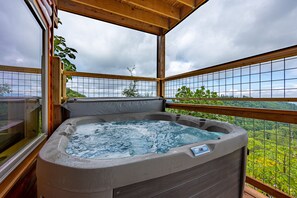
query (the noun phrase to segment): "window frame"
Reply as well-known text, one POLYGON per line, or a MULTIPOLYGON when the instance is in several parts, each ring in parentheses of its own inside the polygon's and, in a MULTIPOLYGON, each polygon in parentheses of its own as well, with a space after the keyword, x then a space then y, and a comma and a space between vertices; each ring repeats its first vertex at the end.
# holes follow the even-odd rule
POLYGON ((49 29, 47 28, 46 21, 42 15, 40 10, 35 0, 23 0, 26 5, 34 18, 39 25, 42 31, 42 43, 41 70, 42 68, 41 78, 42 86, 41 84, 42 92, 42 134, 38 136, 25 146, 10 157, 5 163, 0 166, 0 184, 17 168, 30 153, 45 140, 47 136, 48 126, 48 73, 49 63, 48 65, 49 60, 48 56, 49 52, 48 47, 49 38, 48 37, 49 33, 49 29))

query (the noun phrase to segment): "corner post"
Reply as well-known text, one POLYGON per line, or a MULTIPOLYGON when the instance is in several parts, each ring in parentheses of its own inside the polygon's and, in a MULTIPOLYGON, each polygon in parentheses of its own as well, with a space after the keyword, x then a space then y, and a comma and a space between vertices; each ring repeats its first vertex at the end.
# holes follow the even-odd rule
POLYGON ((157 95, 160 97, 165 97, 165 80, 164 82, 165 76, 165 35, 161 35, 157 37, 157 77, 159 80, 158 79, 157 90, 157 95))
POLYGON ((52 72, 52 89, 51 87, 52 95, 53 100, 52 98, 53 120, 53 130, 54 130, 61 124, 62 120, 61 104, 62 88, 62 70, 63 66, 59 57, 53 57, 52 72))

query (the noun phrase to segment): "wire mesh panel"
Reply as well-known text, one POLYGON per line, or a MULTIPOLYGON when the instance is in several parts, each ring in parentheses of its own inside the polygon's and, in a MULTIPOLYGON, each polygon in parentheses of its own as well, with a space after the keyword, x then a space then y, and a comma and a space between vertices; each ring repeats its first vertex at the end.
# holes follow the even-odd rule
MULTIPOLYGON (((184 103, 200 105, 201 112, 201 104, 205 105, 205 109, 209 108, 206 112, 212 112, 209 109, 214 109, 213 105, 228 106, 251 107, 250 114, 256 113, 252 110, 257 110, 261 113, 262 108, 275 109, 270 112, 278 112, 276 109, 289 110, 296 110, 296 104, 297 88, 297 56, 288 58, 284 58, 262 63, 197 75, 181 75, 181 77, 169 77, 165 84, 165 94, 168 99, 172 98, 174 103, 184 103), (210 93, 215 91, 217 94, 210 93), (201 89, 202 85, 205 89, 201 89), (286 101, 292 101, 291 103, 286 101)), ((225 121, 240 126, 248 131, 249 140, 248 145, 249 153, 247 163, 247 175, 263 182, 294 197, 297 197, 297 125, 293 124, 272 121, 268 121, 267 115, 261 117, 251 116, 235 117, 230 114, 221 113, 221 115, 184 110, 182 108, 178 110, 174 109, 167 109, 167 111, 218 120, 225 121)), ((295 121, 284 120, 295 124, 295 121)), ((285 119, 287 114, 282 114, 285 119)), ((234 107, 230 111, 237 108, 234 107)), ((233 113, 235 115, 241 115, 233 113)), ((281 119, 275 119, 277 121, 281 119)))
POLYGON ((248 147, 249 153, 247 157, 247 175, 265 183, 274 188, 282 191, 294 197, 297 197, 297 125, 293 124, 254 119, 206 113, 184 110, 166 109, 166 111, 174 113, 183 114, 228 122, 244 128, 248 133, 248 147))
POLYGON ((7 66, 0 66, 0 143, 0 166, 7 162, 21 148, 31 142, 36 137, 41 134, 41 102, 42 90, 40 69, 34 68, 26 68, 7 66), (32 70, 36 71, 35 74, 32 70))
POLYGON ((261 120, 241 118, 236 117, 234 123, 248 130, 249 140, 248 144, 249 152, 247 163, 247 175, 255 178, 275 188, 287 193, 293 197, 297 196, 297 155, 297 126, 293 124, 284 123, 261 120))
POLYGON ((296 97, 297 93, 297 57, 295 57, 280 59, 273 61, 232 69, 210 73, 184 78, 174 80, 166 81, 165 86, 165 93, 166 97, 175 97, 178 89, 182 86, 186 86, 190 88, 194 91, 202 86, 211 91, 217 92, 219 96, 232 97, 237 97, 244 98, 242 97, 265 98, 289 98, 296 97))
POLYGON ((41 81, 41 74, 33 73, 18 72, 0 71, 0 88, 1 88, 0 92, 1 96, 14 97, 21 97, 36 96, 41 97, 41 86, 42 88, 41 81))
POLYGON ((99 78, 85 77, 73 76, 71 81, 69 79, 66 85, 68 93, 71 92, 78 97, 136 97, 152 97, 157 95, 156 90, 158 84, 154 81, 145 81, 131 80, 113 79, 99 78))

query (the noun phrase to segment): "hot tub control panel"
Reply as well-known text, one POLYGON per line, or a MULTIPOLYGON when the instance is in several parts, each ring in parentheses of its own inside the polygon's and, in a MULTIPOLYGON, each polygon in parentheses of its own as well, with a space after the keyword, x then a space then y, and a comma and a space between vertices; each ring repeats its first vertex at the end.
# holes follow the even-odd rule
POLYGON ((210 152, 210 151, 209 147, 205 144, 201 145, 195 147, 192 147, 191 150, 194 155, 195 156, 199 156, 210 152))

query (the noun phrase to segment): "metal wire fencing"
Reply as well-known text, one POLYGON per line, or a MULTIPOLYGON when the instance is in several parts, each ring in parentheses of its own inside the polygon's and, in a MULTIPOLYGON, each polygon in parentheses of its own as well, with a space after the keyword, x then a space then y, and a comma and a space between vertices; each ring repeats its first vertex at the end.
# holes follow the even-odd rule
POLYGON ((244 98, 242 97, 263 98, 289 98, 296 97, 297 93, 297 57, 284 58, 238 68, 231 69, 210 73, 168 81, 165 82, 165 93, 166 97, 175 97, 178 89, 183 86, 188 86, 191 90, 195 90, 203 86, 210 91, 217 92, 219 96, 226 97, 237 97, 244 98))
POLYGON ((41 78, 41 74, 35 73, 18 72, 8 71, 1 71, 1 67, 0 70, 0 89, 1 87, 0 94, 1 96, 10 97, 23 97, 34 96, 41 97, 42 91, 41 78))
POLYGON ((131 80, 115 79, 99 78, 85 77, 73 76, 71 81, 69 79, 66 85, 68 93, 74 91, 77 96, 84 97, 142 97, 152 97, 157 95, 157 81, 149 81, 131 80))
POLYGON ((249 153, 247 163, 247 175, 257 179, 294 197, 297 197, 297 166, 296 168, 297 160, 297 125, 293 124, 284 123, 261 120, 242 118, 236 117, 233 123, 244 128, 248 131, 249 139, 248 145, 249 153))

